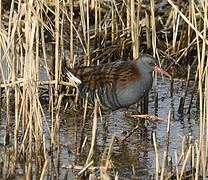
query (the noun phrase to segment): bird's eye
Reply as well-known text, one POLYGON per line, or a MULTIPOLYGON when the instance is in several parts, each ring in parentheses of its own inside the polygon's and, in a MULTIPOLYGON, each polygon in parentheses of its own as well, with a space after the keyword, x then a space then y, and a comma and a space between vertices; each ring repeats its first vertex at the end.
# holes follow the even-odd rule
POLYGON ((155 63, 151 61, 149 64, 152 66, 156 65, 155 64, 155 63))

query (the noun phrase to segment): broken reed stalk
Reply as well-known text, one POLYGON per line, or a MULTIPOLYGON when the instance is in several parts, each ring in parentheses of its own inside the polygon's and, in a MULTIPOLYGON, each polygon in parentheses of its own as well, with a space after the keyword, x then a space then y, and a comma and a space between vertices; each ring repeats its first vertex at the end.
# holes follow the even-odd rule
POLYGON ((74 44, 73 38, 74 40, 73 36, 74 38, 73 22, 73 13, 74 15, 73 8, 73 0, 69 0, 70 8, 70 61, 68 65, 71 65, 72 62, 74 62, 74 52, 73 48, 74 50, 74 46, 73 42, 74 44))
POLYGON ((95 101, 93 113, 93 120, 92 135, 91 144, 90 151, 89 151, 87 159, 85 164, 87 165, 91 160, 94 153, 94 149, 96 137, 97 125, 98 117, 97 113, 98 115, 98 103, 97 98, 95 101))
POLYGON ((178 27, 178 23, 176 22, 180 22, 177 20, 181 17, 179 16, 177 16, 177 12, 174 8, 173 11, 172 16, 173 20, 172 19, 173 32, 172 30, 173 34, 172 49, 173 53, 176 53, 176 43, 177 37, 178 27))
POLYGON ((16 173, 16 165, 17 161, 18 147, 18 137, 19 127, 20 119, 18 118, 19 116, 19 106, 18 106, 20 102, 20 96, 19 89, 16 85, 15 90, 15 121, 14 136, 14 147, 13 162, 12 173, 13 171, 15 175, 16 173))
POLYGON ((167 130, 166 133, 167 133, 166 136, 166 145, 164 149, 163 158, 162 167, 161 169, 160 180, 163 180, 164 179, 166 174, 165 175, 166 170, 167 160, 169 153, 169 148, 170 138, 171 122, 171 117, 172 119, 171 115, 171 111, 169 111, 168 118, 167 130))
POLYGON ((193 93, 195 93, 198 81, 198 67, 197 70, 195 77, 193 88, 191 95, 190 102, 188 107, 187 114, 190 114, 193 101, 193 99, 195 94, 193 93))
POLYGON ((45 175, 47 170, 48 164, 48 159, 46 159, 46 160, 43 167, 42 172, 41 170, 40 180, 44 180, 45 179, 45 175))
POLYGON ((156 38, 157 38, 156 33, 155 17, 154 8, 155 10, 155 2, 154 0, 150 0, 151 15, 151 20, 152 34, 152 42, 153 56, 156 57, 157 50, 156 47, 157 49, 156 38))
POLYGON ((55 0, 55 83, 56 81, 55 86, 55 96, 58 96, 58 91, 59 75, 60 66, 59 59, 59 38, 60 34, 59 36, 60 24, 59 17, 60 15, 59 0, 55 0))
POLYGON ((199 167, 200 165, 200 150, 198 146, 198 145, 197 141, 195 144, 196 148, 196 166, 195 179, 198 180, 199 179, 200 171, 199 167))
MULTIPOLYGON (((32 131, 34 127, 33 124, 32 111, 33 111, 32 107, 33 101, 34 94, 33 96, 34 90, 31 86, 30 83, 29 79, 34 79, 33 74, 35 69, 33 69, 34 65, 33 58, 33 54, 32 50, 34 44, 33 43, 35 31, 35 26, 33 25, 31 29, 31 25, 32 19, 31 14, 31 10, 32 9, 28 8, 27 7, 28 13, 26 13, 25 24, 25 32, 26 48, 25 46, 26 51, 25 58, 25 67, 29 67, 28 68, 24 73, 24 77, 29 81, 24 83, 23 88, 23 95, 25 98, 24 110, 25 116, 25 125, 27 125, 28 132, 26 129, 24 136, 28 138, 25 139, 28 144, 27 151, 26 148, 24 153, 25 153, 27 161, 26 166, 27 166, 26 171, 26 178, 28 178, 32 177, 32 149, 33 151, 32 145, 32 141, 33 135, 32 131), (30 104, 31 106, 28 105, 30 104)), ((30 8, 32 6, 31 2, 27 4, 30 8)))
POLYGON ((192 147, 190 144, 188 151, 186 153, 185 158, 183 162, 182 169, 181 170, 180 179, 182 179, 183 175, 185 172, 184 173, 187 163, 188 159, 190 158, 191 152, 191 147, 192 147))
POLYGON ((113 148, 113 144, 115 139, 115 135, 113 135, 111 139, 110 144, 108 151, 107 158, 106 157, 105 171, 107 171, 107 170, 110 165, 110 161, 113 148))
POLYGON ((98 20, 98 16, 97 18, 98 12, 98 8, 97 10, 98 6, 98 1, 93 1, 95 0, 91 1, 90 8, 90 9, 94 9, 94 18, 95 16, 94 21, 94 27, 95 25, 94 30, 94 35, 96 38, 98 27, 98 23, 97 25, 98 20))
POLYGON ((99 37, 98 41, 99 39, 99 45, 101 40, 100 37, 102 31, 101 20, 102 22, 101 11, 101 0, 96 1, 98 2, 98 30, 99 34, 98 39, 99 37))
POLYGON ((84 169, 80 169, 82 170, 78 173, 78 176, 80 176, 88 169, 93 165, 94 161, 93 160, 91 161, 82 168, 84 169))
POLYGON ((186 82, 184 95, 181 97, 178 110, 179 111, 177 112, 182 114, 184 110, 185 101, 188 91, 189 84, 190 78, 190 69, 191 71, 190 66, 189 64, 187 70, 188 71, 187 76, 186 82))
MULTIPOLYGON (((150 24, 152 28, 151 37, 153 56, 155 57, 158 56, 157 51, 157 40, 156 42, 157 37, 156 32, 155 17, 154 8, 155 10, 155 4, 154 0, 150 0, 150 9, 151 15, 149 16, 151 16, 150 20, 150 24)), ((158 78, 155 78, 154 79, 154 83, 153 90, 154 88, 154 93, 155 97, 154 95, 155 109, 155 114, 157 113, 158 103, 158 95, 156 91, 157 79, 158 78)), ((146 104, 147 104, 146 106, 148 107, 148 99, 146 99, 146 104)), ((157 77, 157 73, 155 73, 155 76, 157 77)))
POLYGON ((152 44, 151 40, 150 25, 151 21, 150 23, 150 15, 146 10, 145 13, 145 18, 146 24, 145 22, 146 29, 145 33, 147 45, 147 49, 151 49, 151 42, 152 44))
POLYGON ((103 154, 101 162, 102 160, 104 164, 103 166, 102 164, 100 168, 101 172, 101 179, 107 179, 105 178, 110 179, 106 177, 110 177, 109 176, 107 172, 109 168, 110 170, 111 166, 111 157, 113 149, 113 144, 115 139, 115 135, 113 133, 111 140, 110 139, 110 144, 108 148, 108 149, 107 151, 107 147, 103 154))
POLYGON ((91 64, 90 49, 90 26, 89 22, 90 18, 89 13, 89 0, 86 0, 86 11, 87 17, 86 15, 87 23, 86 29, 87 27, 86 31, 87 35, 87 44, 86 42, 87 48, 86 47, 87 50, 87 65, 89 66, 91 64))
POLYGON ((84 1, 81 1, 80 4, 80 15, 81 19, 82 31, 84 38, 85 45, 86 49, 85 59, 84 64, 87 66, 89 66, 91 62, 90 57, 90 32, 89 17, 90 19, 89 14, 89 1, 87 0, 85 4, 84 1), (85 20, 86 18, 86 22, 85 20))
POLYGON ((135 4, 135 0, 131 0, 131 11, 130 9, 131 15, 131 36, 132 40, 133 52, 133 59, 137 59, 139 55, 139 46, 138 29, 139 23, 137 23, 136 18, 135 4))
POLYGON ((196 151, 195 153, 196 150, 194 149, 196 149, 193 143, 192 142, 192 146, 191 159, 191 165, 192 177, 194 177, 195 169, 195 159, 196 159, 195 155, 196 151))
POLYGON ((155 176, 156 180, 160 179, 159 178, 160 164, 159 163, 159 155, 157 147, 157 144, 155 132, 153 134, 153 139, 155 154, 155 159, 156 165, 155 164, 156 169, 155 172, 156 178, 155 176))
POLYGON ((116 26, 115 28, 116 24, 116 16, 115 9, 112 1, 111 3, 111 7, 112 5, 111 10, 112 8, 111 13, 111 22, 112 20, 111 27, 111 39, 113 45, 115 42, 116 26))
POLYGON ((162 168, 161 169, 160 180, 163 180, 164 178, 166 165, 167 157, 167 151, 164 151, 163 156, 162 168))
POLYGON ((205 72, 205 83, 204 98, 205 96, 204 101, 205 99, 204 106, 204 122, 205 120, 204 129, 204 133, 205 137, 204 135, 205 141, 204 149, 203 166, 203 177, 206 177, 208 174, 208 172, 206 171, 208 168, 207 160, 208 158, 208 135, 207 137, 208 131, 208 95, 207 97, 208 91, 208 58, 207 61, 205 72))
POLYGON ((84 147, 86 137, 84 138, 85 127, 86 123, 86 119, 88 107, 88 96, 89 94, 87 93, 85 98, 84 101, 84 110, 82 123, 81 132, 80 145, 78 149, 76 150, 78 151, 77 154, 81 155, 83 147, 84 147))
POLYGON ((176 163, 175 168, 176 176, 177 180, 179 180, 179 175, 178 162, 178 158, 176 150, 174 153, 175 155, 175 161, 176 163))

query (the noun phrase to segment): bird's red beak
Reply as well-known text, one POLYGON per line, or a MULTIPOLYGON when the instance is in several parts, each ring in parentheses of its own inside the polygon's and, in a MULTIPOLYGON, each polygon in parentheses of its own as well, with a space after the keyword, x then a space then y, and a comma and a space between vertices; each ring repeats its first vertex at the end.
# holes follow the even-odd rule
POLYGON ((161 73, 163 75, 165 75, 171 79, 171 75, 167 72, 158 66, 156 64, 154 67, 154 71, 161 73))

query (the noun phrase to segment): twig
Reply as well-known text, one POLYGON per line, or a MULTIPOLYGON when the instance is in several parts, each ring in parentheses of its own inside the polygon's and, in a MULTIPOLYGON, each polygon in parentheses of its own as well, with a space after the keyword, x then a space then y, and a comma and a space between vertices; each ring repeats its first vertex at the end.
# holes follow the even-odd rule
POLYGON ((94 161, 93 160, 85 166, 78 174, 79 177, 82 173, 83 173, 92 165, 94 161))
POLYGON ((124 143, 122 142, 126 141, 126 139, 130 137, 139 127, 139 125, 136 125, 133 129, 126 134, 121 140, 118 140, 118 143, 124 143))

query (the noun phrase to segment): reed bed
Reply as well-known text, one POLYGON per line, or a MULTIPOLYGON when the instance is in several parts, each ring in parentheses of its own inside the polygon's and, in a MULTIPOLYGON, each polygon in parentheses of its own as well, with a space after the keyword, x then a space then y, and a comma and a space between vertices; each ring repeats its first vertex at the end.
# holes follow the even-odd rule
MULTIPOLYGON (((157 136, 153 135, 157 163, 155 174, 156 179, 183 179, 189 177, 196 179, 207 178, 208 142, 207 136, 208 122, 208 58, 207 54, 208 40, 207 31, 208 25, 207 14, 208 2, 191 0, 182 2, 169 0, 165 1, 143 1, 95 0, 75 1, 71 0, 57 1, 32 0, 26 1, 2 1, 0 3, 1 10, 0 15, 0 55, 1 87, 0 94, 1 112, 0 124, 1 128, 0 133, 2 137, 0 164, 0 176, 6 179, 14 178, 20 175, 27 179, 35 178, 39 179, 50 178, 58 178, 61 170, 60 163, 60 128, 61 114, 64 109, 80 105, 79 94, 75 92, 76 87, 73 82, 66 82, 62 74, 62 66, 65 62, 69 67, 84 65, 93 65, 129 59, 135 59, 142 53, 149 53, 157 57, 160 61, 172 74, 173 78, 186 78, 186 87, 189 88, 189 79, 195 79, 195 85, 193 95, 199 96, 199 108, 200 112, 198 121, 200 125, 200 134, 199 139, 193 140, 189 137, 182 137, 182 150, 175 152, 175 160, 170 171, 168 145, 164 151, 163 160, 159 160, 159 152, 157 148, 157 136), (71 101, 63 103, 66 96, 72 97, 71 101)), ((82 136, 80 140, 76 139, 80 145, 74 153, 81 156, 84 150, 87 139, 84 134, 87 115, 92 112, 92 135, 90 149, 84 165, 74 165, 77 177, 84 177, 95 178, 96 163, 93 161, 97 129, 97 120, 103 116, 99 106, 96 102, 93 111, 87 106, 87 97, 82 103, 84 108, 81 132, 82 136)), ((111 157, 115 136, 107 147, 99 166, 99 175, 101 179, 110 179, 109 171, 112 167, 111 157)), ((170 140, 168 135, 171 130, 172 117, 170 112, 168 119, 167 138, 167 145, 170 140)), ((187 92, 185 92, 179 108, 182 112, 187 92)), ((115 170, 112 177, 118 180, 119 176, 115 170)))

